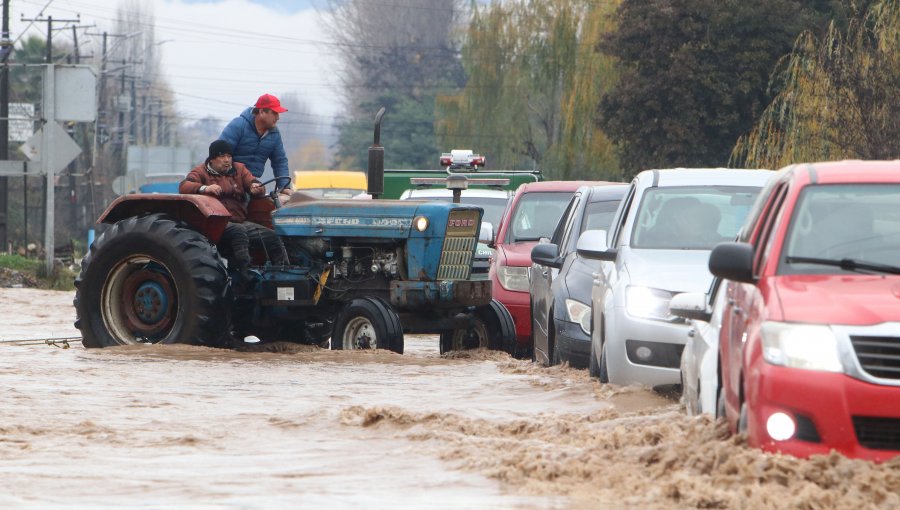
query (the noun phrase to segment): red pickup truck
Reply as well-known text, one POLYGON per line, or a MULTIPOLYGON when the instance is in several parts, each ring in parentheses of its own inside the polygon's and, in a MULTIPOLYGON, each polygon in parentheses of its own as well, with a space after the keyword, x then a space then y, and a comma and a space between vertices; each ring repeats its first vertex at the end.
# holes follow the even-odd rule
POLYGON ((837 451, 847 456, 882 462, 900 454, 900 162, 847 161, 796 165, 785 168, 771 179, 754 206, 737 242, 718 244, 710 254, 710 272, 727 280, 719 341, 721 383, 720 404, 733 431, 746 432, 750 445, 803 457, 837 451))

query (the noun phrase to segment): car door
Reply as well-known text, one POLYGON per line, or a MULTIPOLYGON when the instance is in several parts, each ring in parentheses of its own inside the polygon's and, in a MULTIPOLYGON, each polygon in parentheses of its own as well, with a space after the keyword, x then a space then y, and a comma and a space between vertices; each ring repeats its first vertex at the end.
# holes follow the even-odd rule
MULTIPOLYGON (((540 353, 549 363, 550 356, 548 335, 551 320, 550 311, 553 301, 553 294, 551 288, 554 279, 558 273, 558 269, 539 264, 533 263, 531 268, 530 281, 532 317, 532 326, 535 352, 540 353)), ((576 193, 571 199, 556 228, 550 242, 559 246, 564 233, 571 223, 576 209, 581 200, 581 193, 576 193)))
MULTIPOLYGON (((602 344, 602 334, 599 327, 602 323, 604 315, 614 304, 608 299, 611 295, 612 289, 618 280, 617 269, 619 262, 615 261, 601 261, 597 270, 593 275, 593 283, 591 304, 592 308, 592 342, 598 346, 602 344)), ((637 201, 638 189, 638 182, 634 180, 620 205, 607 236, 608 246, 619 250, 629 234, 625 231, 628 219, 637 201)), ((599 351, 595 355, 600 356, 599 351)))
MULTIPOLYGON (((748 329, 752 326, 751 322, 756 319, 751 312, 756 308, 754 301, 758 299, 758 293, 754 284, 728 281, 726 292, 726 305, 723 311, 720 339, 720 353, 722 361, 722 378, 724 387, 726 410, 731 422, 736 421, 740 408, 742 395, 741 388, 743 373, 743 355, 748 329)), ((767 253, 767 248, 788 189, 787 183, 782 182, 773 187, 754 226, 749 224, 750 232, 742 236, 742 240, 751 244, 754 252, 753 271, 758 277, 767 253)))

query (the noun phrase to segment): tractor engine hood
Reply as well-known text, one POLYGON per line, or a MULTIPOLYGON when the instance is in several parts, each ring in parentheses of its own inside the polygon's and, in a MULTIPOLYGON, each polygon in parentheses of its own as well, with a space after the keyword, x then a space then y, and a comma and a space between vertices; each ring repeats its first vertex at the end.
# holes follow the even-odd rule
MULTIPOLYGON (((319 199, 296 191, 287 203, 273 213, 273 222, 276 233, 283 236, 307 236, 378 239, 404 239, 412 237, 443 238, 456 225, 457 221, 450 221, 465 211, 474 211, 474 234, 477 238, 482 210, 477 207, 446 203, 388 200, 343 200, 319 199)), ((473 212, 462 214, 470 218, 473 212)))

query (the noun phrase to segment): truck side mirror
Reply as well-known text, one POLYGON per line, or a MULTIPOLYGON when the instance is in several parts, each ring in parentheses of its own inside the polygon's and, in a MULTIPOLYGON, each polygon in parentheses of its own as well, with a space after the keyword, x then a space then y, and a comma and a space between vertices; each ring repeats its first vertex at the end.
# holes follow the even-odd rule
POLYGON ((494 232, 492 223, 483 221, 481 224, 481 228, 478 241, 486 244, 491 245, 494 243, 494 232))
POLYGON ((580 235, 576 245, 576 250, 578 255, 584 258, 592 260, 615 261, 617 256, 617 250, 609 248, 607 242, 607 232, 604 230, 589 230, 584 232, 580 235))
POLYGON ((753 273, 753 246, 747 243, 735 242, 723 242, 716 245, 711 252, 708 264, 710 272, 716 276, 738 282, 749 283, 757 283, 753 273))

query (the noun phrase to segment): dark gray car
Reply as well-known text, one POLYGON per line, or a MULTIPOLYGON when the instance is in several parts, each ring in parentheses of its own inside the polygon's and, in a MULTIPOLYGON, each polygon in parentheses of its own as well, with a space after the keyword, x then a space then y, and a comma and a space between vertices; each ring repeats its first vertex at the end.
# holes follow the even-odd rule
POLYGON ((576 255, 576 243, 581 233, 587 230, 608 229, 618 206, 628 188, 626 184, 618 185, 581 186, 575 193, 548 243, 543 241, 533 248, 530 284, 533 345, 533 358, 547 365, 554 365, 566 360, 573 367, 586 368, 589 360, 591 338, 590 334, 592 275, 599 267, 598 261, 584 259, 576 255))

